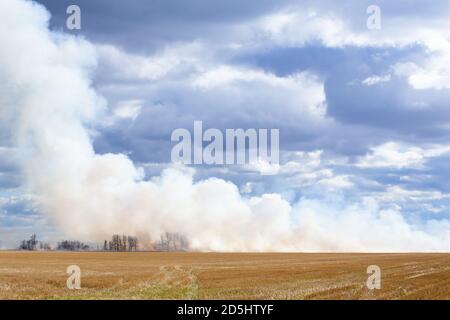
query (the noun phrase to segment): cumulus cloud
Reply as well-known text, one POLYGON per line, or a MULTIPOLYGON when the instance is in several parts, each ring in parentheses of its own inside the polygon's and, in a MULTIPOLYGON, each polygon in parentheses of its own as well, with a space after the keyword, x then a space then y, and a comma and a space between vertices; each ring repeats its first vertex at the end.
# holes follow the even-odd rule
MULTIPOLYGON (((360 16, 354 16, 359 11, 344 12, 342 6, 325 1, 318 4, 305 3, 297 5, 289 5, 278 12, 268 14, 260 18, 254 19, 252 23, 241 25, 242 34, 248 35, 241 40, 248 46, 277 47, 303 47, 313 43, 318 42, 327 47, 337 48, 348 47, 374 47, 399 48, 417 45, 423 47, 429 55, 422 61, 401 62, 398 66, 393 66, 397 74, 406 77, 410 85, 416 89, 450 89, 449 71, 450 43, 450 25, 448 21, 449 9, 444 8, 431 19, 412 15, 392 15, 393 8, 387 3, 380 4, 382 22, 382 30, 371 30, 366 27, 363 13, 365 8, 363 3, 353 5, 361 10, 360 16), (411 64, 413 68, 403 69, 404 64, 411 64), (355 21, 361 22, 358 26, 355 21), (348 18, 349 13, 352 19, 348 18)), ((369 85, 390 81, 391 75, 373 76, 364 80, 362 84, 369 85)))
POLYGON ((123 101, 119 102, 113 112, 116 117, 123 119, 130 119, 135 120, 138 116, 142 108, 142 101, 138 100, 126 100, 128 101, 123 101))
POLYGON ((450 147, 446 146, 439 146, 424 148, 409 145, 396 142, 386 142, 384 144, 371 148, 371 152, 359 159, 356 165, 363 168, 392 168, 396 169, 409 168, 415 168, 420 169, 426 164, 427 159, 440 156, 450 151, 450 147))
POLYGON ((106 78, 110 73, 115 77, 130 77, 135 80, 144 79, 149 81, 141 83, 130 89, 128 82, 102 84, 99 89, 106 94, 114 96, 118 91, 133 94, 146 100, 149 105, 142 113, 142 119, 147 122, 147 115, 153 119, 158 118, 166 122, 169 113, 177 113, 190 120, 190 126, 193 120, 200 119, 207 121, 209 125, 226 127, 239 122, 248 124, 258 119, 263 123, 271 122, 274 127, 280 126, 287 118, 298 121, 295 125, 313 123, 326 125, 326 105, 323 81, 316 75, 307 71, 291 74, 283 77, 257 69, 247 67, 225 64, 219 59, 209 58, 203 54, 208 50, 205 44, 197 43, 189 45, 178 45, 149 56, 131 57, 115 48, 103 46, 99 47, 102 78, 106 78), (108 55, 112 52, 112 58, 108 55), (228 123, 223 122, 228 119, 228 123), (131 59, 132 63, 127 62, 131 59))
POLYGON ((398 63, 393 66, 393 68, 396 74, 407 78, 409 84, 414 88, 419 90, 430 89, 435 89, 439 90, 444 89, 450 89, 450 71, 449 67, 450 61, 450 43, 447 42, 446 45, 441 48, 436 52, 432 52, 428 58, 420 65, 413 62, 408 62, 398 63))
POLYGON ((112 45, 97 45, 97 51, 100 63, 99 68, 99 73, 104 72, 109 81, 119 79, 123 80, 144 81, 148 81, 157 80, 166 76, 173 75, 180 75, 180 73, 189 71, 200 63, 205 64, 208 57, 208 52, 204 45, 200 43, 193 42, 191 43, 181 44, 169 46, 150 55, 137 54, 127 53, 112 45))

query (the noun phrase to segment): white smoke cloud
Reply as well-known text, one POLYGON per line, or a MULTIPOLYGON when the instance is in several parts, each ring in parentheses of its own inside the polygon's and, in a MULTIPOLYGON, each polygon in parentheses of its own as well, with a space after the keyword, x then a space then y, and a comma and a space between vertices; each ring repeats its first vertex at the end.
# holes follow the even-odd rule
POLYGON ((193 181, 194 171, 184 168, 169 168, 158 177, 146 180, 142 169, 136 167, 128 157, 122 154, 95 154, 88 128, 101 117, 106 103, 92 88, 90 77, 96 68, 95 49, 88 41, 48 31, 48 14, 43 7, 21 0, 1 0, 0 5, 0 20, 2 24, 0 31, 0 116, 3 125, 8 125, 14 133, 14 144, 19 151, 20 163, 27 186, 39 199, 40 209, 54 221, 65 234, 91 240, 100 240, 114 233, 124 233, 156 238, 163 232, 181 232, 189 238, 193 249, 202 250, 235 251, 450 251, 450 236, 448 222, 433 221, 421 230, 407 223, 399 211, 393 210, 381 210, 373 199, 364 200, 361 204, 334 206, 311 200, 302 200, 293 206, 276 194, 265 194, 260 197, 246 198, 240 194, 237 186, 230 182, 214 178, 197 182, 193 181))

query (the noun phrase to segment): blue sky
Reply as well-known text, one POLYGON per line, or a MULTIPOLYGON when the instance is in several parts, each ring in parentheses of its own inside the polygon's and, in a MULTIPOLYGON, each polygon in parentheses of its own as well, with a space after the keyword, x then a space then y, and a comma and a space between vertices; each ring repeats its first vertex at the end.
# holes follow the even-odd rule
MULTIPOLYGON (((233 183, 242 197, 261 197, 265 194, 275 194, 295 208, 338 216, 341 211, 373 210, 382 215, 386 212, 395 212, 410 230, 420 230, 443 245, 428 245, 428 240, 407 248, 411 250, 448 250, 450 237, 449 206, 450 115, 448 111, 450 100, 450 7, 446 1, 377 1, 381 11, 381 30, 369 30, 366 25, 368 1, 191 1, 75 1, 81 7, 82 27, 79 31, 66 30, 66 7, 74 1, 40 1, 50 13, 49 28, 51 33, 83 39, 95 48, 96 66, 90 72, 91 86, 106 105, 94 119, 84 123, 96 155, 123 154, 142 170, 146 180, 156 179, 170 166, 171 132, 177 128, 192 128, 194 120, 202 120, 206 128, 280 128, 280 173, 270 176, 261 175, 257 168, 233 166, 197 166, 192 180, 200 182, 214 177, 233 183)), ((10 246, 33 230, 50 241, 60 236, 74 236, 40 205, 40 197, 24 178, 19 149, 14 142, 13 128, 0 129, 0 239, 4 246, 10 246)), ((326 231, 330 222, 318 219, 322 227, 326 231)), ((402 249, 403 238, 399 236, 398 248, 402 249)), ((323 247, 305 244, 312 250, 323 247)), ((373 248, 387 248, 381 244, 373 248)))

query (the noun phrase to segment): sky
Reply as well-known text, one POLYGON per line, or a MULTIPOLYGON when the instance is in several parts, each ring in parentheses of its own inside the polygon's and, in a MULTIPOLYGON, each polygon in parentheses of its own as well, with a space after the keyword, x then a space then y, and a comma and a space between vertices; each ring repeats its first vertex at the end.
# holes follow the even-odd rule
POLYGON ((4 0, 0 6, 0 21, 6 21, 0 33, 0 91, 4 96, 0 101, 0 240, 0 248, 10 248, 34 232, 44 241, 83 237, 88 241, 99 241, 111 232, 132 232, 152 238, 165 231, 186 233, 198 250, 243 251, 450 251, 450 11, 448 1, 310 1, 210 1, 114 0, 40 1, 4 0), (260 165, 201 165, 179 168, 171 162, 171 132, 178 128, 192 129, 195 120, 202 120, 205 128, 231 129, 276 128, 280 130, 280 164, 277 174, 265 175, 260 165), (81 8, 81 30, 68 30, 66 8, 73 3, 81 8), (380 8, 380 29, 368 28, 368 6, 375 4, 380 8), (120 221, 105 227, 103 221, 109 219, 120 221))

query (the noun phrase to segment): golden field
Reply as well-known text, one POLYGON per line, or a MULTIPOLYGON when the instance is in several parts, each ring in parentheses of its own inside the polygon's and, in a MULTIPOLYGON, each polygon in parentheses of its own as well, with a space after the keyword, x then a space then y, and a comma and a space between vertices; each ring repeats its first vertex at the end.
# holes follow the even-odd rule
POLYGON ((0 299, 450 299, 450 254, 318 254, 296 253, 165 253, 153 252, 119 253, 87 252, 80 253, 42 252, 6 252, 0 252, 0 299), (369 265, 378 265, 381 269, 381 290, 370 290, 365 286, 368 276, 365 271, 369 265), (81 290, 69 290, 66 285, 67 275, 66 270, 69 265, 78 265, 81 269, 81 290))

